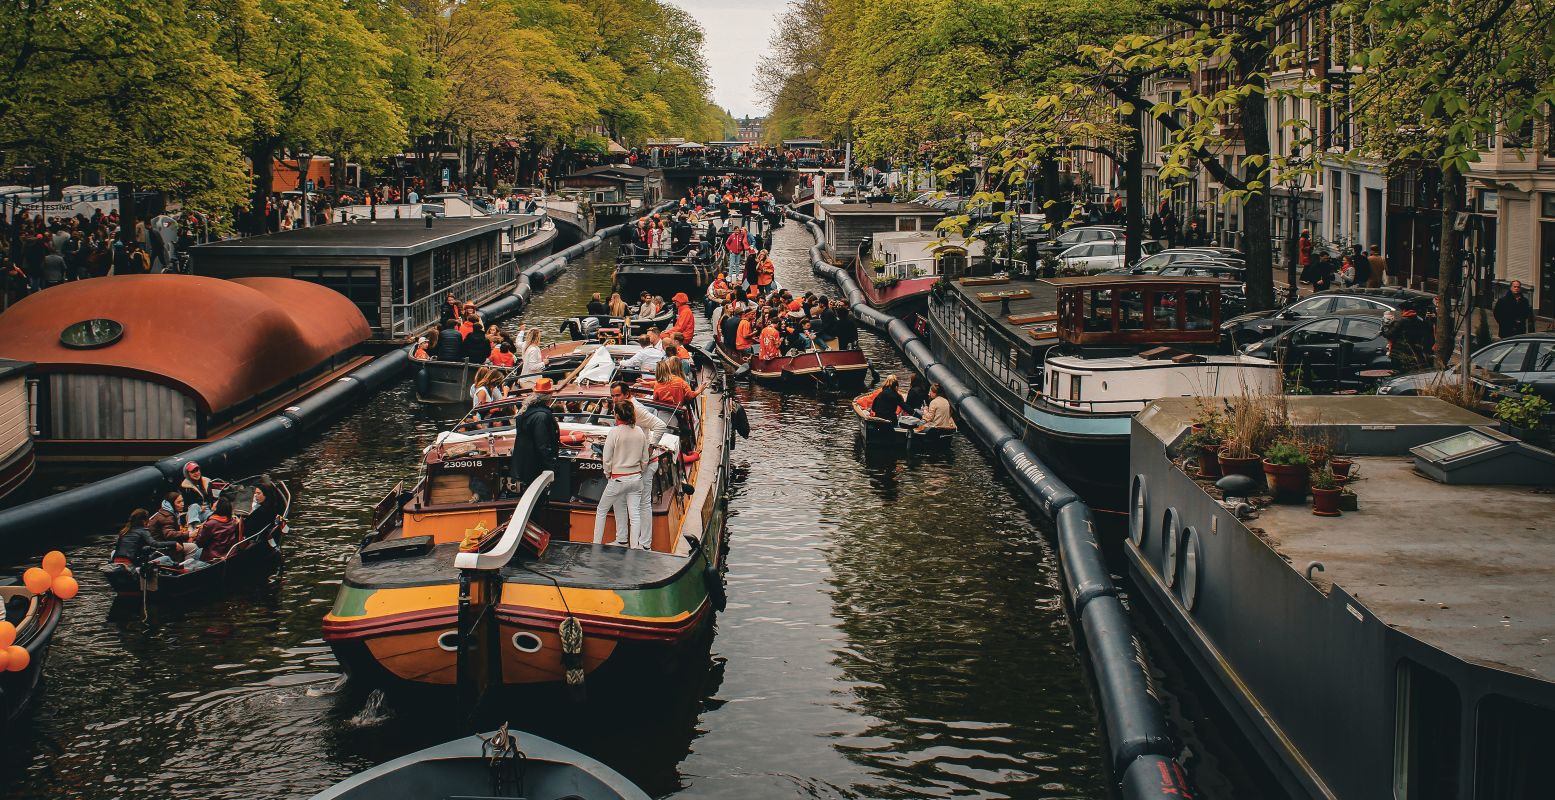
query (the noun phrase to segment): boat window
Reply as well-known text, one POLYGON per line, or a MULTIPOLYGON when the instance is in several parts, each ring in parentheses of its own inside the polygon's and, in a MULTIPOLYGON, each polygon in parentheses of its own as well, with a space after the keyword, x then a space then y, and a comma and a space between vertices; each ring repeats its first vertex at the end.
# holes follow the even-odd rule
POLYGON ((1544 766, 1555 743, 1555 710, 1535 706, 1511 699, 1492 695, 1481 701, 1477 715, 1474 797, 1478 800, 1518 800, 1537 796, 1548 786, 1544 766))
POLYGON ((1144 291, 1136 290, 1119 291, 1118 307, 1118 330, 1141 330, 1145 328, 1144 314, 1145 310, 1144 291))
POLYGON ((1151 305, 1151 321, 1150 326, 1154 329, 1176 329, 1178 320, 1178 310, 1180 303, 1180 293, 1176 291, 1154 291, 1149 294, 1151 305))
POLYGON ((1077 374, 1070 375, 1069 396, 1070 403, 1078 403, 1081 401, 1082 389, 1082 376, 1077 374))
POLYGON ((114 343, 122 337, 124 330, 122 324, 112 319, 96 318, 73 323, 65 328, 60 335, 61 344, 72 349, 88 349, 102 347, 114 343))
POLYGON ((1112 331, 1114 327, 1114 311, 1112 303, 1112 291, 1108 289, 1092 289, 1087 300, 1083 327, 1085 331, 1112 331))
POLYGON ((1400 660, 1396 674, 1396 698, 1394 756, 1394 800, 1452 800, 1457 797, 1461 711, 1461 702, 1457 688, 1451 681, 1433 671, 1407 660, 1400 660))
POLYGON ((1059 397, 1059 377, 1060 373, 1056 370, 1049 370, 1049 385, 1047 395, 1054 398, 1059 397))
POLYGON ((1211 328, 1214 322, 1214 310, 1209 290, 1189 288, 1183 292, 1185 327, 1189 330, 1203 330, 1211 328))

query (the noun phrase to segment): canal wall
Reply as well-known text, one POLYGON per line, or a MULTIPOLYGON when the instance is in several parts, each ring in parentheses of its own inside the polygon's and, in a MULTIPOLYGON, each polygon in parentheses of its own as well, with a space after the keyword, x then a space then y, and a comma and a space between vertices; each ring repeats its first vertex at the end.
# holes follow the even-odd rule
POLYGON ((1054 522, 1065 587, 1094 676, 1111 769, 1125 800, 1183 800, 1192 796, 1185 773, 1174 757, 1180 748, 1152 688, 1134 631, 1102 554, 1091 511, 1066 484, 1046 467, 999 415, 937 359, 906 322, 870 306, 848 271, 831 265, 826 258, 823 231, 812 217, 789 209, 787 216, 806 225, 815 242, 809 253, 812 270, 840 287, 856 318, 897 345, 913 368, 942 387, 945 396, 956 407, 963 431, 969 432, 1000 462, 1028 500, 1054 522))
MULTIPOLYGON (((122 521, 134 506, 156 509, 156 495, 171 489, 181 480, 185 463, 197 461, 207 476, 239 477, 238 468, 260 462, 262 456, 301 446, 306 437, 342 413, 358 405, 378 389, 401 376, 411 363, 408 346, 388 352, 278 413, 236 433, 115 476, 0 510, 0 546, 49 545, 52 537, 90 525, 122 521)), ((533 296, 577 258, 599 247, 605 239, 626 233, 626 224, 603 229, 586 238, 523 269, 511 291, 479 308, 483 319, 495 321, 517 313, 527 306, 533 296)))

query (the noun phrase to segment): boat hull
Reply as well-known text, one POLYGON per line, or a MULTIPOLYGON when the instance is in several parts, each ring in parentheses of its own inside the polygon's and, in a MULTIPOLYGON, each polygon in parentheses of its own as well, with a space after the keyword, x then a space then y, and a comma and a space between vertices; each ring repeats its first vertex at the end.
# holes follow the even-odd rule
POLYGON ((36 700, 54 634, 62 616, 63 603, 51 594, 40 596, 36 622, 20 629, 15 644, 26 649, 30 657, 27 668, 16 672, 0 672, 0 733, 21 719, 36 700))
POLYGON ((34 473, 36 466, 36 456, 33 441, 29 438, 0 465, 0 498, 5 497, 25 483, 34 473))
POLYGON ((635 296, 644 291, 667 298, 680 291, 696 294, 705 284, 705 270, 697 265, 684 262, 642 260, 622 261, 617 264, 614 283, 615 289, 625 297, 635 296))
POLYGON ((890 286, 879 286, 874 283, 875 274, 855 259, 854 270, 855 280, 870 306, 894 315, 903 316, 921 312, 926 308, 927 298, 935 283, 940 280, 940 276, 900 279, 890 286))
POLYGON ((870 366, 862 350, 841 350, 815 351, 772 359, 755 358, 744 356, 726 348, 720 343, 717 348, 721 359, 729 369, 738 369, 748 364, 750 377, 767 385, 814 385, 838 388, 855 388, 865 384, 870 366))

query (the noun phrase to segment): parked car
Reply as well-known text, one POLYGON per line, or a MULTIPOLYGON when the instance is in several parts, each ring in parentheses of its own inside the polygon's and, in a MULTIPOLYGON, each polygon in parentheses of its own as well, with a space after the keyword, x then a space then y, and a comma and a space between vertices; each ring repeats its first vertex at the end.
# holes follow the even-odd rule
POLYGON ((1341 311, 1370 309, 1380 313, 1389 309, 1400 311, 1405 308, 1412 308, 1422 315, 1432 307, 1435 298, 1428 293, 1395 287, 1369 289, 1363 288, 1335 289, 1311 295, 1281 309, 1248 313, 1227 320, 1221 325, 1222 336, 1233 349, 1269 338, 1303 321, 1341 311))
POLYGON ((1116 226, 1084 226, 1069 229, 1052 240, 1034 243, 1038 256, 1057 255, 1078 244, 1098 242, 1122 241, 1125 237, 1126 229, 1116 226))
POLYGON ((1017 247, 1029 239, 1043 237, 1049 229, 1049 224, 1041 215, 1020 215, 1009 223, 1000 222, 986 223, 973 228, 971 236, 986 241, 994 242, 1006 239, 1010 234, 1010 229, 1014 227, 1014 237, 1017 247))
MULTIPOLYGON (((1471 378, 1490 394, 1500 390, 1514 390, 1526 384, 1545 399, 1555 402, 1555 333, 1543 332, 1509 337, 1485 346, 1471 355, 1471 378)), ((1458 373, 1455 368, 1444 371, 1426 371, 1395 377, 1379 385, 1376 393, 1388 395, 1413 395, 1438 382, 1457 380, 1458 373)))
POLYGON ((1388 341, 1382 333, 1384 309, 1375 308, 1350 308, 1312 319, 1308 319, 1262 341, 1246 345, 1243 354, 1281 361, 1288 378, 1313 391, 1368 388, 1378 381, 1360 376, 1363 371, 1392 369, 1393 365, 1388 353, 1388 341))
MULTIPOLYGON (((1085 243, 1072 246, 1058 255, 1065 269, 1077 272, 1090 273, 1097 273, 1124 267, 1126 244, 1122 239, 1085 243)), ((1142 253, 1150 254, 1159 249, 1160 243, 1154 240, 1147 240, 1141 243, 1142 253)))

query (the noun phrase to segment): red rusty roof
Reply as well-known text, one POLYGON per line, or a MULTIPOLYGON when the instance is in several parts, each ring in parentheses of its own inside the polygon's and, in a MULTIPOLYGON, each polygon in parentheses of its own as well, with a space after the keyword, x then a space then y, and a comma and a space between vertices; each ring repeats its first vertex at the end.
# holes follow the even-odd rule
POLYGON ((363 341, 371 334, 366 321, 351 300, 326 287, 287 278, 252 278, 232 281, 198 276, 160 274, 110 277, 70 282, 25 298, 0 315, 0 357, 34 362, 32 373, 110 374, 133 377, 171 386, 192 395, 204 413, 215 413, 259 394, 363 341), (124 326, 122 339, 92 350, 64 347, 59 337, 66 326, 92 318, 111 318, 124 326))

